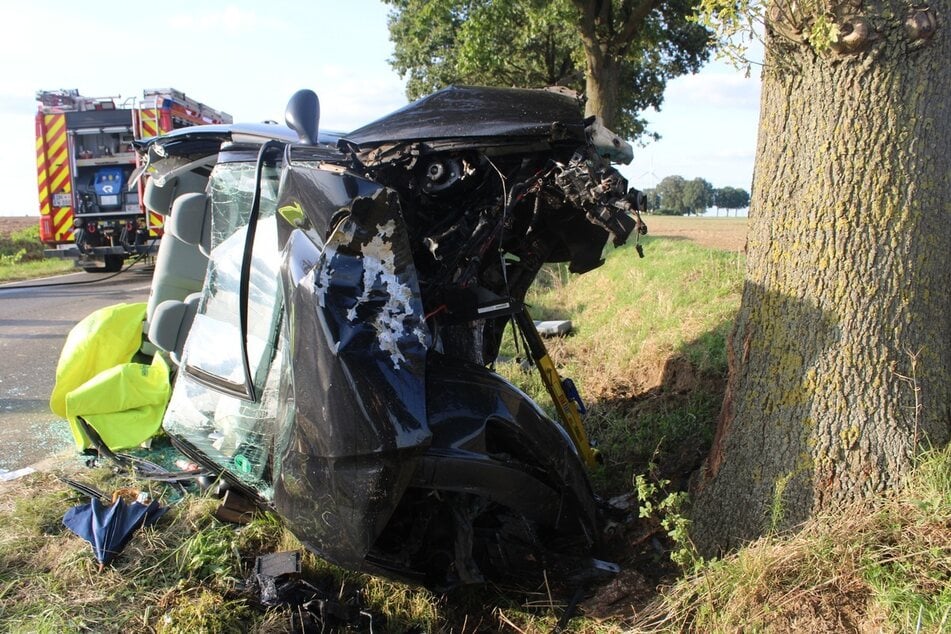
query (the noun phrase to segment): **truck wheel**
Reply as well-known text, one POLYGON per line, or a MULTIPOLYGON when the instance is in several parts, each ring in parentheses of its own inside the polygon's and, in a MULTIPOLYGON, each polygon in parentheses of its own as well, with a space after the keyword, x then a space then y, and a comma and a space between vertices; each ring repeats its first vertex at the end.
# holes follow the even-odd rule
POLYGON ((110 273, 117 272, 121 270, 125 259, 119 255, 104 255, 105 265, 104 272, 110 273))

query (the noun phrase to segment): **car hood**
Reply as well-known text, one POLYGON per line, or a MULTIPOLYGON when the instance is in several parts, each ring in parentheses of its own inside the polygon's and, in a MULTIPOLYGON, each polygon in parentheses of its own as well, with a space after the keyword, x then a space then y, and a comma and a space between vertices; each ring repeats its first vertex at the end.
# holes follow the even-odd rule
POLYGON ((498 88, 463 86, 451 86, 412 103, 386 116, 343 136, 343 140, 361 148, 394 142, 424 141, 451 138, 508 137, 551 137, 584 139, 584 121, 580 102, 577 98, 547 90, 498 88))

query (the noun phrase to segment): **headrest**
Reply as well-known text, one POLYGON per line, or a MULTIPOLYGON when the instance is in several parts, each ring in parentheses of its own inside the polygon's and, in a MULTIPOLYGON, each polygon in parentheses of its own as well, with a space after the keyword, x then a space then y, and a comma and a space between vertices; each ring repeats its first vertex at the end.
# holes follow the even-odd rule
POLYGON ((198 246, 207 253, 210 248, 211 224, 207 195, 200 193, 187 193, 177 197, 171 207, 171 213, 166 225, 166 230, 187 244, 198 246))
POLYGON ((204 192, 207 184, 207 178, 193 172, 185 172, 177 176, 168 179, 162 187, 157 186, 155 180, 151 178, 148 179, 144 190, 143 199, 146 208, 161 215, 168 215, 175 198, 185 193, 204 192))
POLYGON ((185 301, 169 300, 162 302, 156 309, 149 326, 149 340, 157 347, 170 353, 173 362, 179 364, 186 339, 197 312, 201 297, 201 293, 195 293, 188 296, 185 301))

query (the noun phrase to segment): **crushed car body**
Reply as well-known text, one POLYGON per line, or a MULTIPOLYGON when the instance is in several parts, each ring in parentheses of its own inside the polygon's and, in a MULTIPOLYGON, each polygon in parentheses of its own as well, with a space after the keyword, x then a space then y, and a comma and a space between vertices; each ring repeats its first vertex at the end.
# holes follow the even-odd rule
POLYGON ((147 316, 150 340, 168 353, 179 369, 163 427, 181 450, 279 514, 307 548, 342 567, 393 577, 437 589, 541 574, 580 579, 612 568, 594 558, 602 519, 585 468, 596 457, 578 417, 580 402, 565 390, 523 304, 525 293, 545 262, 564 262, 578 274, 598 267, 608 238, 617 245, 645 230, 637 215, 639 196, 609 163, 629 156, 631 147, 583 115, 577 98, 547 91, 452 86, 346 135, 320 133, 317 95, 302 90, 288 103, 288 127, 275 125, 194 127, 141 143, 148 201, 170 215, 157 264, 147 316), (509 323, 538 366, 562 420, 553 422, 531 398, 491 370, 509 323))

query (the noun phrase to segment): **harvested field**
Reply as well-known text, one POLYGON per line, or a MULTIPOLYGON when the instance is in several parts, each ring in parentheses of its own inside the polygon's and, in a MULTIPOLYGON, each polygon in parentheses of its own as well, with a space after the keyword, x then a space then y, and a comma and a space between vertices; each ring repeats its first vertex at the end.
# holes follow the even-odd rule
POLYGON ((0 215, 0 236, 8 236, 13 233, 20 230, 31 227, 37 224, 39 220, 39 216, 4 216, 0 215))
POLYGON ((648 228, 648 236, 663 237, 689 240, 703 246, 731 251, 745 251, 748 218, 743 217, 691 217, 646 215, 642 217, 648 228))
MULTIPOLYGON (((661 216, 645 215, 644 219, 649 229, 649 235, 661 237, 683 238, 710 247, 733 251, 743 251, 746 242, 747 218, 720 218, 661 216)), ((0 237, 34 225, 38 222, 39 216, 0 216, 0 237)))

